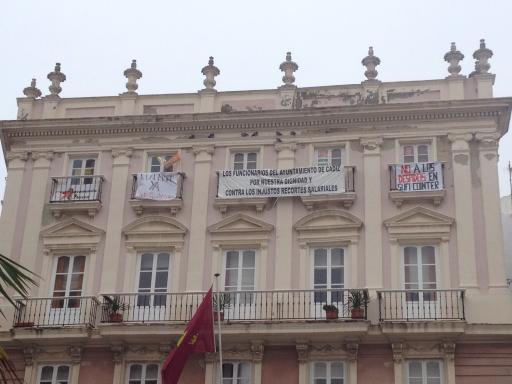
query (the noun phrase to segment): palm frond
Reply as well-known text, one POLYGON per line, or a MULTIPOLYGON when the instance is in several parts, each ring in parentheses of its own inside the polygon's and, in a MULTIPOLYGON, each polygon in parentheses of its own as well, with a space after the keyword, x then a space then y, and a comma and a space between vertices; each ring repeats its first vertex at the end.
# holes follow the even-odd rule
MULTIPOLYGON (((29 288, 33 285, 37 286, 37 281, 34 279, 40 277, 35 274, 23 266, 1 254, 0 255, 0 295, 4 296, 15 308, 17 305, 7 291, 12 288, 16 293, 24 298, 26 298, 29 292, 29 288)), ((0 314, 5 317, 1 309, 0 310, 0 314)))
POLYGON ((0 346, 0 384, 11 384, 15 383, 18 384, 22 384, 22 380, 17 376, 16 369, 13 362, 8 358, 7 354, 4 349, 0 346))

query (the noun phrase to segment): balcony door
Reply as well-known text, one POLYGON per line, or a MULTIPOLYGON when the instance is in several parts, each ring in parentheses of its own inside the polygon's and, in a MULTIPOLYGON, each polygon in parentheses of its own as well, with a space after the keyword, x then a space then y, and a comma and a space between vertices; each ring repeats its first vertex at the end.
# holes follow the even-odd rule
POLYGON ((225 316, 229 319, 251 319, 255 317, 255 311, 256 307, 254 291, 255 287, 256 259, 256 251, 252 249, 244 249, 240 250, 229 250, 225 252, 225 282, 224 286, 226 292, 233 292, 228 295, 229 299, 229 303, 224 310, 225 316))
POLYGON ((344 305, 346 300, 344 300, 345 274, 345 249, 340 247, 323 247, 312 249, 313 267, 313 289, 315 290, 313 294, 312 317, 317 318, 325 318, 325 312, 322 307, 326 304, 334 305, 338 308, 340 317, 344 312, 344 305))
POLYGON ((432 318, 436 316, 436 313, 440 313, 440 309, 436 308, 437 302, 437 295, 435 291, 438 287, 437 279, 436 254, 436 247, 429 245, 423 246, 406 246, 403 248, 404 266, 404 289, 407 291, 405 295, 407 318, 432 318))
MULTIPOLYGON (((166 307, 169 303, 167 293, 169 289, 170 252, 143 252, 138 258, 137 280, 136 284, 137 294, 134 305, 129 306, 133 308, 128 308, 129 314, 129 319, 133 321, 158 321, 165 320, 166 307)), ((131 305, 133 301, 129 299, 131 305)))
POLYGON ((52 299, 49 311, 48 325, 71 324, 82 323, 82 318, 86 314, 81 312, 81 299, 83 288, 85 265, 85 256, 61 256, 56 259, 54 270, 53 279, 52 299))

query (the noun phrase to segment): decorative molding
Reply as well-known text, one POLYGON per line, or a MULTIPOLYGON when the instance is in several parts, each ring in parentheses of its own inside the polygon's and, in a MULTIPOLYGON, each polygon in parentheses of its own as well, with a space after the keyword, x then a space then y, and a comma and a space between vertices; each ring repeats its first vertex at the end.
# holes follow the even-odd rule
POLYGON ((200 146, 193 146, 192 149, 193 154, 197 157, 199 155, 203 153, 210 155, 213 155, 215 150, 215 147, 212 145, 204 145, 200 146))
POLYGON ((68 351, 72 364, 80 364, 82 357, 83 348, 80 346, 70 346, 68 350, 68 351))
POLYGON ((358 351, 359 343, 354 341, 351 341, 346 343, 345 348, 349 356, 349 361, 354 362, 358 361, 357 360, 358 351))
POLYGON ((116 159, 117 158, 121 156, 124 156, 129 158, 131 157, 133 153, 133 149, 131 148, 114 148, 116 149, 112 149, 111 154, 112 158, 116 159))
POLYGON ((251 344, 250 349, 252 353, 252 361, 257 363, 261 363, 263 359, 264 349, 264 345, 263 341, 257 340, 253 341, 251 341, 251 344))
POLYGON ((287 150, 293 152, 295 152, 297 148, 297 144, 295 142, 292 142, 288 143, 276 143, 274 146, 277 153, 287 150))
POLYGON ((141 216, 146 212, 161 212, 168 211, 171 216, 174 217, 180 212, 183 206, 183 200, 180 198, 174 198, 176 199, 164 200, 157 200, 135 199, 130 199, 129 203, 132 208, 137 216, 141 216))
POLYGON ((499 142, 500 136, 499 134, 495 132, 496 133, 479 133, 475 134, 475 140, 479 142, 480 146, 479 147, 480 150, 493 151, 497 151, 499 142))
POLYGON ((50 151, 33 151, 35 152, 31 152, 31 158, 35 161, 42 159, 50 161, 54 158, 54 152, 50 151))
POLYGON ((456 344, 454 341, 450 341, 446 340, 448 341, 443 341, 440 346, 441 349, 444 354, 445 358, 446 358, 452 362, 455 358, 455 354, 456 344))
POLYGON ((120 364, 123 362, 125 354, 126 349, 124 345, 113 345, 109 348, 113 354, 113 360, 114 364, 120 364))
POLYGON ((306 244, 322 242, 349 242, 354 243, 358 242, 360 235, 360 230, 363 224, 361 220, 352 214, 340 209, 325 209, 316 211, 305 216, 298 220, 293 226, 297 234, 299 244, 306 244))
POLYGON ((89 218, 93 219, 102 207, 101 201, 60 201, 58 202, 52 202, 48 204, 50 211, 56 219, 60 219, 63 215, 68 214, 86 214, 89 218))
POLYGON ((269 198, 242 198, 238 199, 228 198, 220 198, 216 197, 213 204, 215 208, 217 208, 222 215, 226 215, 230 209, 235 208, 243 209, 244 208, 251 208, 255 209, 256 213, 260 213, 264 211, 265 207, 269 200, 269 198))
POLYGON ((398 191, 389 191, 388 195, 390 199, 397 207, 401 207, 405 203, 431 202, 433 206, 437 207, 441 204, 445 197, 446 192, 443 188, 443 190, 427 191, 412 191, 408 192, 398 191))
POLYGON ((401 341, 397 343, 393 343, 391 344, 393 356, 393 361, 396 363, 402 363, 404 358, 404 345, 401 341))
POLYGON ((363 146, 365 153, 372 153, 377 152, 381 149, 380 148, 383 143, 383 138, 379 137, 372 137, 368 138, 362 138, 359 143, 363 146))
POLYGON ((473 139, 473 135, 470 133, 451 133, 447 135, 448 139, 452 144, 458 142, 462 141, 467 143, 473 139))
POLYGON ((8 163, 13 160, 17 160, 26 161, 28 158, 28 153, 26 152, 15 152, 9 151, 5 156, 5 158, 7 162, 8 163))
POLYGON ((330 203, 342 204, 343 208, 347 209, 351 208, 357 197, 357 194, 354 192, 344 192, 340 193, 327 195, 323 195, 301 196, 300 198, 305 207, 309 211, 313 211, 318 209, 323 206, 327 205, 330 203))
POLYGON ((301 364, 308 363, 309 359, 309 345, 306 343, 296 343, 296 348, 298 359, 299 364, 301 364))
POLYGON ((248 234, 261 233, 268 234, 274 230, 274 226, 261 220, 242 213, 237 213, 222 220, 212 225, 207 228, 208 232, 212 234, 241 234, 239 235, 248 234))
POLYGON ((86 249, 91 252, 95 252, 101 240, 105 235, 105 231, 90 224, 81 221, 73 217, 44 228, 40 231, 40 236, 42 240, 44 249, 48 253, 60 249, 64 250, 71 249, 86 249))
POLYGON ((24 361, 26 366, 32 366, 34 362, 34 361, 37 357, 42 351, 43 350, 35 346, 29 346, 25 348, 24 348, 22 352, 23 352, 24 361))
POLYGON ((184 225, 172 217, 161 215, 148 215, 137 219, 125 226, 122 231, 126 239, 125 242, 126 246, 137 248, 142 248, 150 246, 182 246, 184 242, 184 238, 188 230, 184 225))

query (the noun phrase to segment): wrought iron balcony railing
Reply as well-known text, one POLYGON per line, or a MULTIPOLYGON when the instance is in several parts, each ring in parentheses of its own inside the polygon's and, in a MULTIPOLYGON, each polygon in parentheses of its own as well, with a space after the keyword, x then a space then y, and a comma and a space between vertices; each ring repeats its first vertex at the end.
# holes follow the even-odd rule
POLYGON ((104 179, 103 176, 81 176, 59 177, 51 177, 52 183, 50 198, 50 203, 60 203, 80 201, 101 201, 102 185, 104 179))
POLYGON ((465 320, 464 295, 465 291, 460 289, 452 290, 389 290, 377 292, 379 303, 379 321, 404 321, 439 320, 465 320))
POLYGON ((41 327, 81 326, 94 327, 96 323, 96 316, 98 307, 100 303, 97 298, 89 296, 68 296, 64 297, 42 298, 32 298, 16 300, 17 304, 14 317, 14 328, 41 327))
MULTIPOLYGON (((159 200, 180 199, 182 198, 183 190, 183 181, 185 177, 185 174, 181 172, 162 172, 160 173, 154 173, 154 175, 160 175, 164 178, 171 183, 175 183, 176 192, 176 196, 171 198, 166 198, 165 195, 170 193, 168 191, 164 192, 162 189, 159 200)), ((132 177, 133 179, 132 184, 131 199, 140 199, 137 195, 138 183, 137 174, 133 174, 132 177)), ((159 180, 155 180, 152 187, 150 184, 150 188, 159 188, 155 183, 159 180)))
MULTIPOLYGON (((222 316, 225 321, 281 321, 304 320, 326 320, 326 312, 323 308, 325 304, 334 305, 337 309, 337 319, 353 319, 352 309, 349 299, 351 292, 367 292, 363 290, 331 289, 315 290, 242 291, 230 291, 220 293, 214 296, 214 309, 218 302, 223 310, 222 316)), ((162 293, 141 293, 104 295, 102 309, 101 321, 105 323, 128 322, 186 322, 192 317, 206 293, 162 293)), ((367 306, 365 302, 360 313, 358 319, 366 319, 367 311, 367 306)))

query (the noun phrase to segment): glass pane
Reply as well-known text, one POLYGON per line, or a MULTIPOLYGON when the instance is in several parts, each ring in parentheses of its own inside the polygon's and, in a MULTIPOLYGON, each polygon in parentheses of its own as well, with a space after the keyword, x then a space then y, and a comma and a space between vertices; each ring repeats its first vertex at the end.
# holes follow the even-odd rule
POLYGON ((314 364, 314 377, 317 378, 326 378, 327 376, 327 370, 326 363, 320 362, 318 362, 314 364))
POLYGON ((82 160, 80 159, 77 159, 73 160, 72 164, 72 168, 76 169, 77 168, 81 168, 82 166, 82 160))
POLYGON ((226 363, 222 365, 222 374, 223 378, 233 378, 233 364, 229 363, 226 363))
POLYGON ((238 278, 238 270, 236 269, 228 270, 226 271, 225 284, 226 287, 235 287, 237 286, 238 278))
POLYGON ((325 285, 327 284, 327 269, 315 269, 314 272, 314 284, 316 285, 320 284, 325 285))
POLYGON ((151 288, 151 284, 152 272, 140 272, 139 277, 139 288, 151 288))
POLYGON ((67 273, 69 268, 69 257, 67 256, 63 256, 58 258, 56 273, 67 273))
POLYGON ((234 161, 237 162, 243 162, 244 160, 244 154, 242 153, 236 153, 234 156, 234 161))
POLYGON ((249 287, 254 288, 254 270, 252 269, 248 269, 250 270, 243 270, 242 273, 242 285, 245 287, 249 287))
POLYGON ((53 372, 53 367, 51 366, 43 366, 41 372, 41 381, 50 381, 52 380, 53 372))
POLYGON ((423 384, 422 378, 409 378, 408 384, 423 384))
POLYGON ((439 362, 435 361, 430 361, 426 363, 426 365, 427 377, 432 378, 436 378, 440 377, 440 367, 439 362))
POLYGON ((248 153, 247 156, 247 161, 250 162, 256 162, 257 158, 257 154, 255 153, 248 153))
MULTIPOLYGON (((92 168, 86 168, 84 171, 84 175, 85 175, 89 176, 94 174, 94 169, 92 168)), ((91 178, 89 182, 90 183, 92 182, 91 178)))
POLYGON ((76 256, 78 257, 74 257, 73 266, 73 271, 74 273, 81 272, 83 273, 85 268, 85 256, 76 256))
POLYGON ((404 260, 405 264, 417 264, 417 248, 415 247, 405 247, 404 250, 404 260))
POLYGON ((332 378, 330 384, 342 384, 344 383, 343 378, 332 378))
POLYGON ((435 250, 433 246, 425 246, 421 248, 422 256, 422 263, 425 264, 435 264, 435 250))
POLYGON ((70 290, 74 290, 74 291, 83 289, 82 288, 83 278, 83 274, 73 274, 71 278, 71 281, 70 290))
POLYGON ((130 370, 129 377, 131 380, 135 379, 141 379, 142 377, 142 365, 138 364, 134 364, 130 366, 130 370))
POLYGON ((67 275, 61 274, 62 275, 57 275, 55 276, 54 291, 65 291, 66 289, 67 279, 67 275))
POLYGON ((428 162, 429 160, 428 156, 429 150, 428 145, 423 144, 418 146, 418 162, 428 162))
POLYGON ((87 159, 85 165, 86 168, 94 168, 95 164, 95 159, 87 159))
POLYGON ((411 283, 417 284, 418 282, 418 267, 416 266, 405 266, 405 282, 406 284, 411 283))
POLYGON ((412 361, 414 362, 409 362, 409 378, 413 378, 417 377, 421 378, 422 376, 422 365, 420 361, 412 361))
POLYGON ((170 255, 167 253, 160 253, 158 254, 157 263, 157 269, 160 270, 168 270, 169 266, 169 261, 170 255))
POLYGON ((343 268, 332 268, 331 271, 331 288, 334 288, 333 285, 344 284, 343 268))
POLYGON ((344 262, 344 249, 338 248, 333 248, 331 251, 331 265, 334 266, 343 266, 344 262))
POLYGON ((255 266, 255 253, 253 250, 243 251, 243 257, 242 264, 243 268, 254 268, 255 266))
POLYGON ((327 266, 327 249, 315 249, 314 252, 314 265, 317 266, 327 266))
POLYGON ((325 379, 315 379, 314 382, 314 384, 327 384, 327 380, 325 379))
POLYGON ((153 268, 153 254, 150 254, 146 253, 141 256, 141 266, 140 270, 147 270, 151 271, 153 268))
POLYGON ((427 384, 441 384, 441 379, 439 378, 427 378, 427 384))
POLYGON ((57 381, 68 381, 69 379, 69 366, 59 366, 57 370, 57 381))
POLYGON ((326 149, 318 149, 317 152, 317 161, 319 165, 323 165, 319 163, 323 162, 326 163, 326 162, 328 158, 328 150, 326 149))
POLYGON ((226 268, 238 268, 238 251, 228 251, 226 254, 226 268))
POLYGON ((343 364, 341 363, 332 363, 331 366, 331 377, 334 378, 343 378, 343 364))
POLYGON ((156 275, 155 284, 155 288, 167 288, 168 280, 168 272, 166 271, 162 271, 164 272, 157 272, 156 275))
POLYGON ((423 266, 422 268, 423 278, 423 282, 425 283, 429 283, 436 282, 436 271, 435 266, 423 266))
POLYGON ((158 365, 154 364, 148 364, 146 368, 146 379, 157 379, 158 377, 158 365))
POLYGON ((238 368, 237 377, 246 379, 250 377, 250 368, 248 363, 239 363, 238 368))

